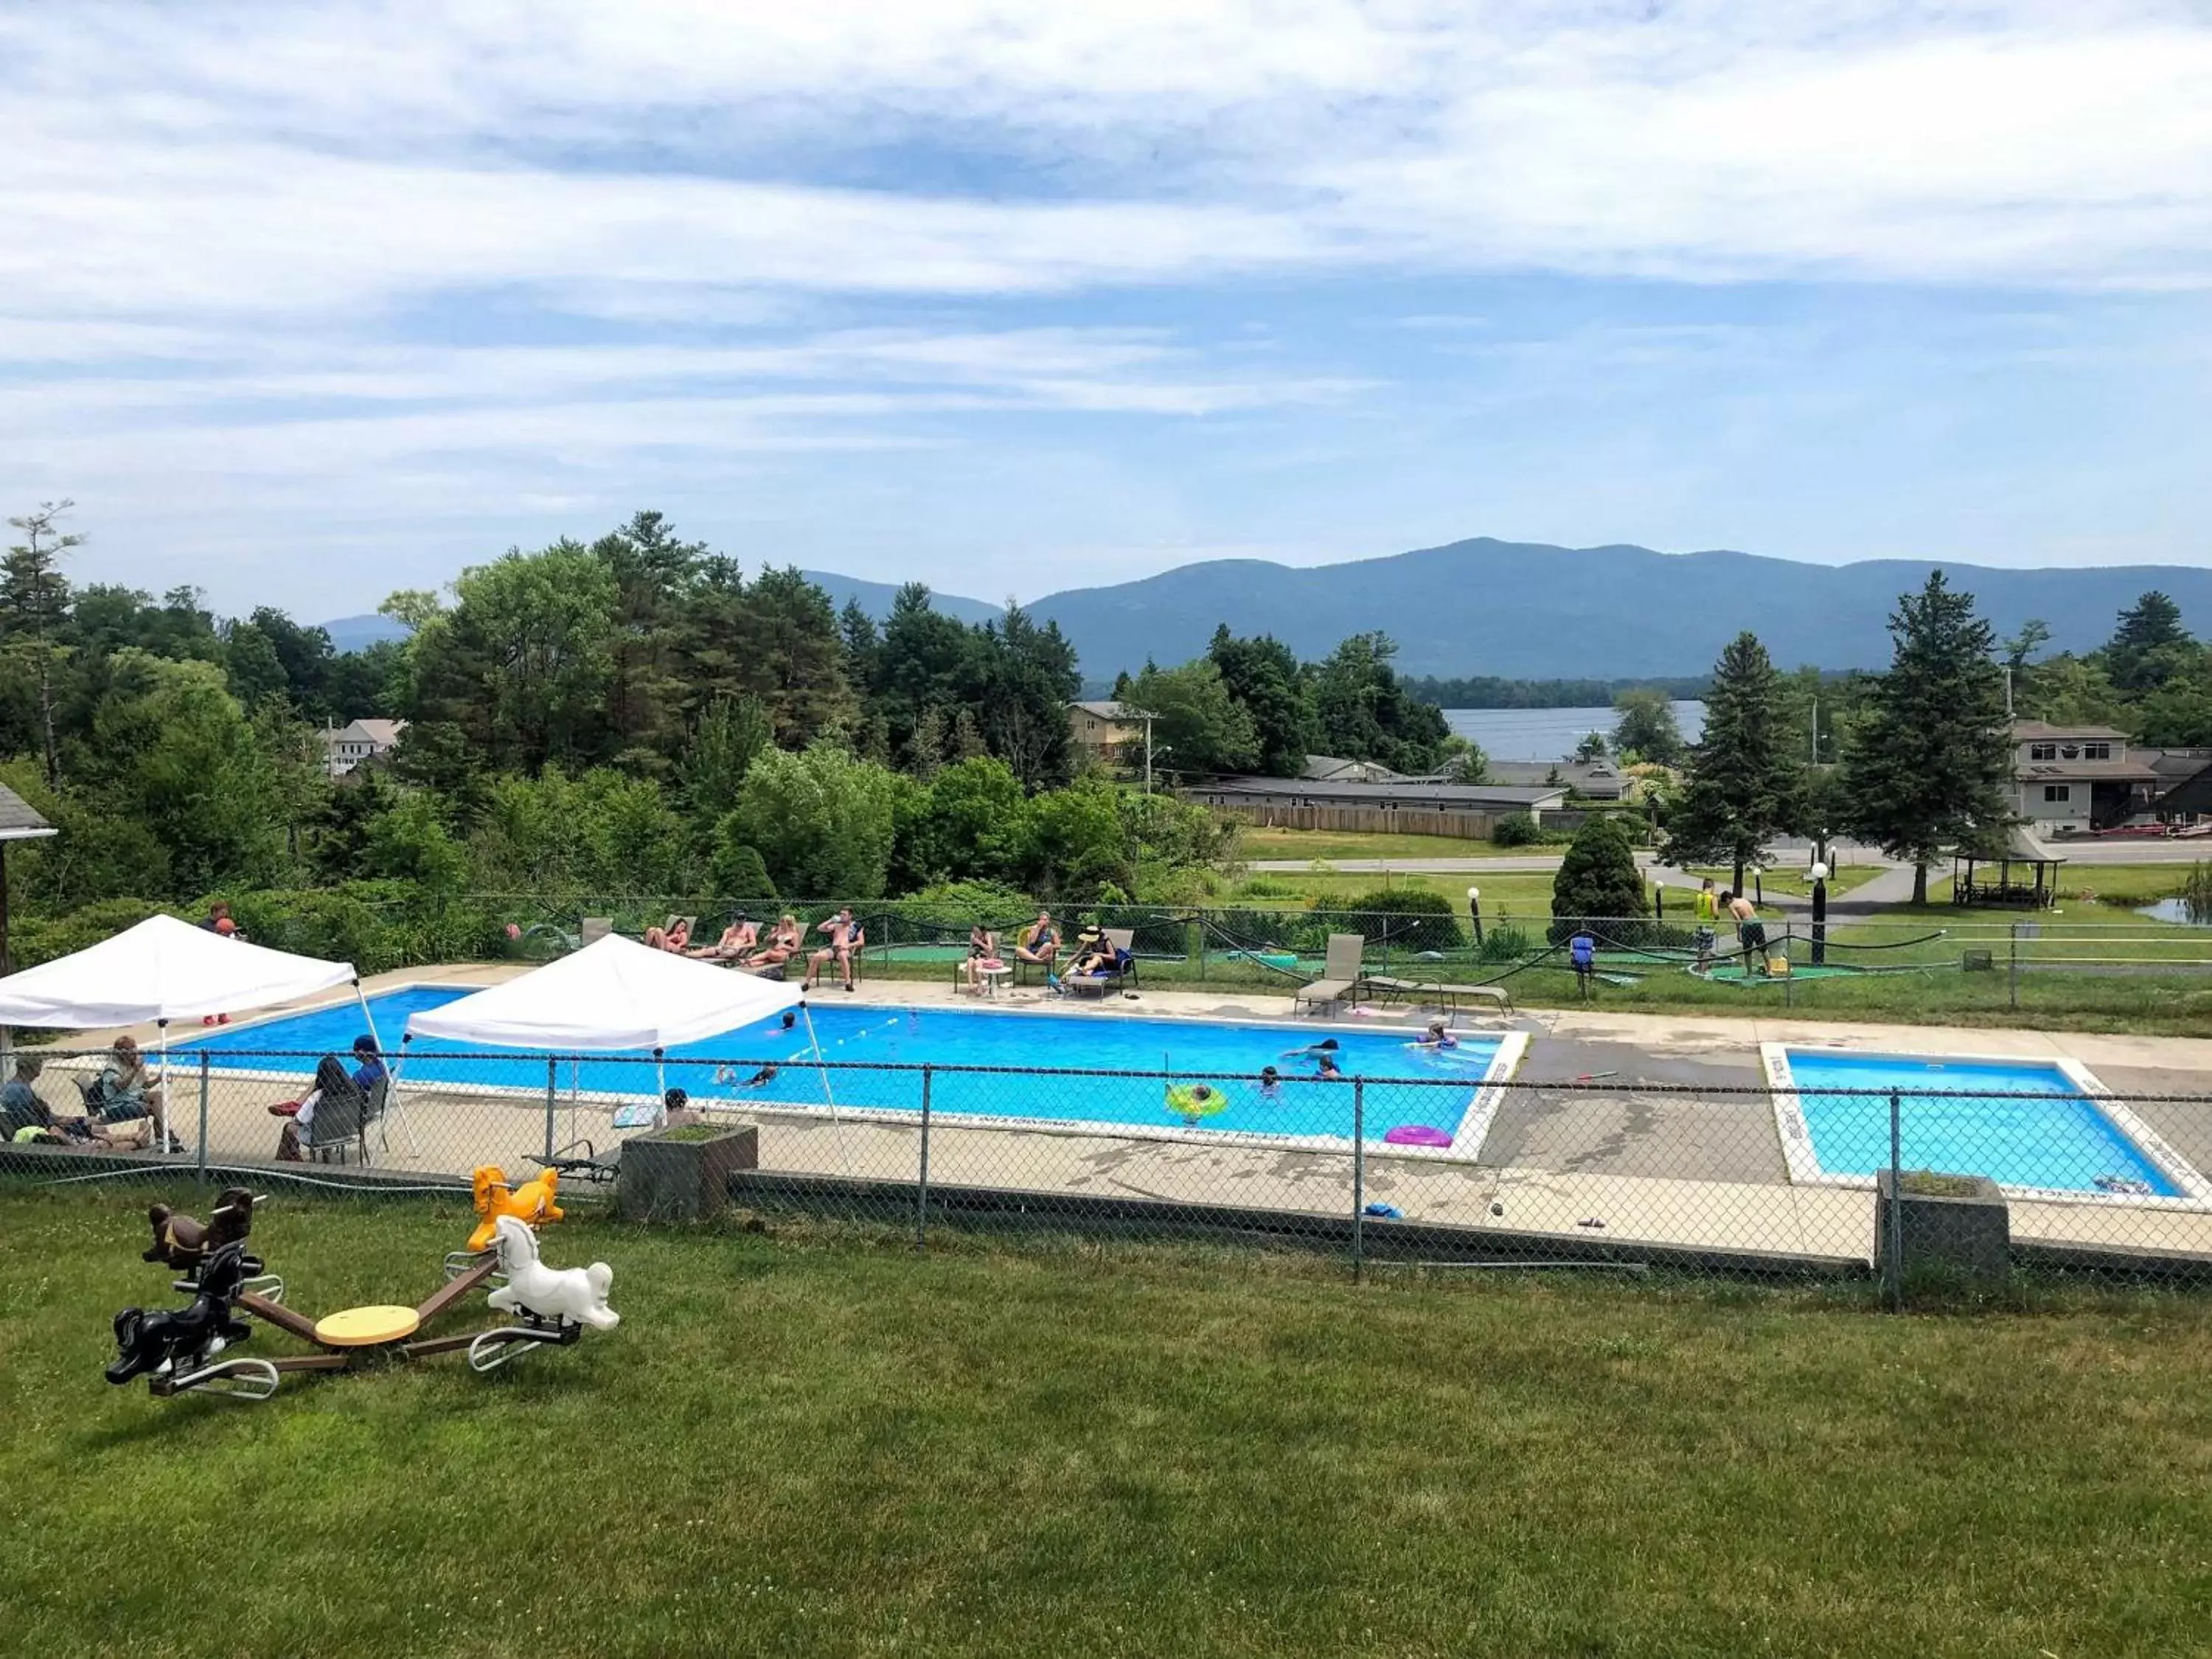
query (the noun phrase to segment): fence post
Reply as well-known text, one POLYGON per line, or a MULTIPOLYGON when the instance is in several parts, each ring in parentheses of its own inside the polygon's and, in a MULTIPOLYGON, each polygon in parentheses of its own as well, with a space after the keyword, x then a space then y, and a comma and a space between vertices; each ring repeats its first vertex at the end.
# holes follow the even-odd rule
POLYGON ((1793 934, 1790 924, 1785 923, 1782 944, 1782 953, 1785 962, 1790 964, 1791 971, 1784 974, 1785 1007, 1794 1007, 1795 963, 1791 950, 1793 934))
POLYGON ((1364 1079, 1355 1076, 1353 1093, 1353 1155, 1352 1255, 1355 1284, 1364 1281, 1364 1079))
POLYGON ((1885 1263, 1889 1305, 1892 1312, 1902 1312, 1903 1248, 1901 1225, 1901 1103, 1899 1091, 1893 1090, 1889 1097, 1890 1119, 1890 1185, 1887 1232, 1888 1244, 1885 1263))
POLYGON ((2008 952, 2008 1006, 2015 1012, 2018 1008, 2018 947, 2020 937, 2020 923, 2015 920, 2008 925, 2009 943, 2008 952))
POLYGON ((210 1065, 210 1054, 204 1049, 198 1056, 198 1119, 197 1186, 204 1190, 208 1177, 210 1065))
POLYGON ((922 1069, 921 1141, 917 1185, 915 1248, 918 1251, 925 1249, 928 1185, 933 1074, 933 1066, 925 1063, 922 1069))
POLYGON ((549 1053, 547 1059, 546 1097, 544 1133, 544 1156, 549 1164, 554 1158, 557 1081, 556 1057, 549 1053))

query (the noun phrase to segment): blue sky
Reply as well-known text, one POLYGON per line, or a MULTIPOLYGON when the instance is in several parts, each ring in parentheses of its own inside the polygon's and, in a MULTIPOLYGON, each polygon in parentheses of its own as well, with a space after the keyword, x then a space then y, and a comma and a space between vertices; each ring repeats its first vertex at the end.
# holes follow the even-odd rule
POLYGON ((0 7, 0 492, 9 510, 74 496, 81 580, 202 583, 219 610, 274 602, 311 618, 355 611, 514 545, 596 532, 647 505, 738 557, 1023 599, 1231 554, 1316 563, 1473 537, 1750 550, 1820 562, 1906 555, 2010 564, 2212 561, 2212 10, 2201 3, 1839 3, 1134 0, 1103 9, 958 1, 416 4, 0 7))

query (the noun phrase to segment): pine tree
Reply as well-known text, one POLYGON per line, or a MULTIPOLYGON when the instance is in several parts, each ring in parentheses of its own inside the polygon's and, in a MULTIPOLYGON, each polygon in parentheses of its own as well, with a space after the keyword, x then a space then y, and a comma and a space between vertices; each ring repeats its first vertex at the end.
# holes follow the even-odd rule
POLYGON ((84 542, 83 535, 61 532, 57 521, 75 505, 67 500, 42 503, 36 512, 7 520, 11 527, 23 533, 24 541, 11 546, 0 567, 0 623, 4 623, 7 646, 16 647, 35 665, 45 772, 49 787, 58 782, 59 769, 52 680, 53 662, 61 650, 52 636, 67 613, 70 599, 69 584, 58 568, 60 556, 84 542))
POLYGON ((2011 820, 2012 754, 2000 671, 1992 659, 1995 635, 1989 623, 1975 617, 1972 596, 1950 589, 1938 569, 1920 592, 1903 596, 1888 624, 1895 641, 1893 665, 1870 687, 1863 716, 1852 730, 1845 752, 1844 788, 1853 832, 1915 866, 1913 903, 1927 902, 1927 867, 1948 843, 1986 847, 2011 820))
POLYGON ((2179 607, 2164 592, 2154 589, 2141 595, 2136 604, 2118 615, 2114 635, 2100 653, 2112 683, 2124 690, 2138 693, 2157 690, 2188 665, 2192 641, 2182 625, 2179 607))
POLYGON ((1668 859, 1677 866, 1725 860, 1734 866, 1734 890, 1743 891, 1746 866, 1757 859, 1769 837, 1791 827, 1801 793, 1802 772, 1786 729, 1784 684, 1758 637, 1746 631, 1725 647, 1716 665, 1703 733, 1692 750, 1687 785, 1667 821, 1668 859))

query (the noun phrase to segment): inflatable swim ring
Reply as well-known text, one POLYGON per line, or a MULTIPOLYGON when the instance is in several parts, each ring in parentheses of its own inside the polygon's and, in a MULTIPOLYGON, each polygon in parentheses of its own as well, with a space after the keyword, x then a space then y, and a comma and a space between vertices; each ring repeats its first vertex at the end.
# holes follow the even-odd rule
POLYGON ((1229 1102, 1222 1091, 1205 1083, 1169 1086, 1165 1095, 1167 1110, 1194 1127, 1204 1118, 1217 1115, 1226 1109, 1229 1102))
POLYGON ((1401 1125, 1388 1130, 1383 1138, 1388 1144, 1434 1147, 1449 1147, 1452 1143, 1452 1135, 1439 1128, 1425 1125, 1401 1125))

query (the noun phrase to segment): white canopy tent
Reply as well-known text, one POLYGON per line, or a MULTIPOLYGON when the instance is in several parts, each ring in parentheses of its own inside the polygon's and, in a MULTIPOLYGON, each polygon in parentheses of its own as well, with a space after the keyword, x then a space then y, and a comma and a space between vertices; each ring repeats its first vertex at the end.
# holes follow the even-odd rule
POLYGON ((793 985, 720 967, 610 934, 579 951, 498 986, 410 1018, 403 1043, 431 1037, 556 1054, 650 1051, 658 1062, 666 1050, 754 1024, 795 1006, 805 1012, 803 994, 793 985))
MULTIPOLYGON (((155 1023, 160 1033, 161 1071, 167 1072, 167 1029, 169 1023, 254 1009, 310 995, 349 982, 360 997, 359 978, 351 963, 326 962, 229 938, 167 915, 156 915, 83 951, 0 979, 0 1025, 83 1030, 155 1023)), ((167 1130, 166 1091, 158 1126, 166 1146, 167 1130)))
POLYGON ((689 1043, 763 1020, 803 1000, 798 987, 732 970, 611 934, 569 955, 499 985, 409 1018, 406 1035, 556 1052, 657 1051, 689 1043))

